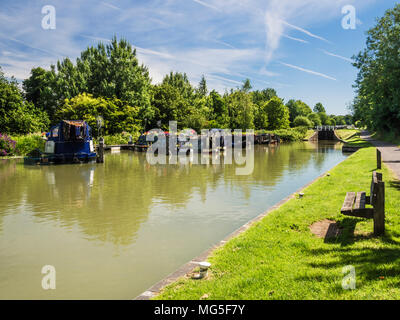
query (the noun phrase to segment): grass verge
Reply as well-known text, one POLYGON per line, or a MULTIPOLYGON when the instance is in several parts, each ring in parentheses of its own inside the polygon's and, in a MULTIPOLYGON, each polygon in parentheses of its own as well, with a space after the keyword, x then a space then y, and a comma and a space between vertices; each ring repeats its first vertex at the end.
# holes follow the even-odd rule
POLYGON ((400 299, 400 216, 398 211, 400 207, 400 183, 394 179, 392 174, 385 166, 382 171, 386 186, 386 235, 378 238, 371 235, 373 228, 372 220, 342 216, 339 212, 347 191, 369 191, 372 172, 376 167, 375 148, 367 147, 353 154, 346 160, 330 171, 330 176, 325 176, 304 190, 305 197, 290 200, 239 236, 231 240, 224 246, 214 251, 208 260, 212 263, 208 278, 203 280, 195 280, 183 278, 165 288, 156 299, 318 299, 400 299), (328 240, 318 238, 310 232, 309 226, 313 223, 326 219, 336 220, 342 229, 342 233, 338 237, 328 240), (341 284, 343 279, 342 268, 348 265, 354 266, 356 271, 356 290, 343 290, 341 284))
POLYGON ((341 133, 338 129, 339 135, 339 137, 346 142, 344 146, 351 147, 363 148, 371 146, 370 145, 370 143, 362 139, 361 138, 361 132, 358 130, 351 130, 353 132, 346 132, 350 130, 345 130, 345 132, 341 133))
POLYGON ((358 134, 361 132, 357 129, 338 129, 340 130, 336 130, 336 133, 340 139, 345 140, 347 140, 353 138, 358 134))

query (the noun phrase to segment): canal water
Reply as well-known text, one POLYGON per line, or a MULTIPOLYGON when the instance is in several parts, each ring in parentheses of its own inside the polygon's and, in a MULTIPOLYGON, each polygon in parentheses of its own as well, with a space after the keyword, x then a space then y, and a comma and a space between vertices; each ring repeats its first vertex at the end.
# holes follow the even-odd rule
POLYGON ((345 159, 341 151, 341 144, 301 142, 281 145, 277 147, 255 146, 253 174, 246 176, 235 175, 235 165, 149 165, 144 153, 124 152, 106 155, 104 164, 61 165, 55 166, 25 166, 21 160, 0 160, 0 299, 132 299, 197 255, 201 253, 250 220, 345 159), (56 274, 56 290, 43 290, 42 285, 42 268, 47 265, 55 266, 56 274))

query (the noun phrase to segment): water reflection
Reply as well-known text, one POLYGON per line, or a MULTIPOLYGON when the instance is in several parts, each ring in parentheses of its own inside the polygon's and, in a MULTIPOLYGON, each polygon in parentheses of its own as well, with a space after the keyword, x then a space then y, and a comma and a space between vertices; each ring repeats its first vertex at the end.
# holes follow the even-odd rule
POLYGON ((109 241, 119 245, 128 244, 134 240, 142 222, 146 220, 154 203, 164 203, 169 205, 171 210, 184 207, 195 192, 199 192, 201 203, 205 203, 208 190, 214 190, 221 185, 231 188, 237 188, 242 192, 245 199, 249 199, 253 186, 271 187, 277 184, 285 173, 299 172, 310 165, 319 171, 326 160, 321 154, 334 151, 335 144, 326 144, 304 143, 296 147, 287 145, 270 147, 256 146, 254 165, 254 170, 251 175, 239 176, 235 174, 236 164, 224 165, 224 155, 199 155, 199 157, 209 157, 209 165, 193 164, 190 160, 185 164, 179 163, 175 165, 149 165, 144 153, 107 154, 105 164, 62 165, 58 166, 23 166, 21 162, 5 161, 0 167, 0 198, 7 206, 1 207, 0 222, 4 213, 12 213, 12 207, 17 208, 23 203, 28 203, 36 220, 53 220, 67 229, 77 223, 89 239, 109 241), (213 157, 220 164, 212 164, 213 157))

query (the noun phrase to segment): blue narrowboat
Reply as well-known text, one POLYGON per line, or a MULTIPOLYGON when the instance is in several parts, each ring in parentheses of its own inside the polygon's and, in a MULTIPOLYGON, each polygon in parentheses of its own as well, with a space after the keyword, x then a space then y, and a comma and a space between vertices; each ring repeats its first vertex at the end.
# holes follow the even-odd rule
POLYGON ((96 157, 97 155, 95 151, 90 126, 85 121, 79 120, 64 120, 55 126, 53 126, 47 134, 47 139, 44 153, 37 150, 28 155, 25 159, 25 164, 39 164, 62 163, 79 163, 96 161, 96 157))

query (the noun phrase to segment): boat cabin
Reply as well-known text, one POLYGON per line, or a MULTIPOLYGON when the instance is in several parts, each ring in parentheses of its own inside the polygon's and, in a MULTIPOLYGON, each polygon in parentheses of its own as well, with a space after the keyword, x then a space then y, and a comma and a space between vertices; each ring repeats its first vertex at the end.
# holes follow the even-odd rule
POLYGON ((91 128, 85 121, 79 120, 64 120, 55 126, 53 126, 48 134, 48 138, 45 145, 45 155, 53 162, 86 162, 97 159, 91 135, 91 128))

